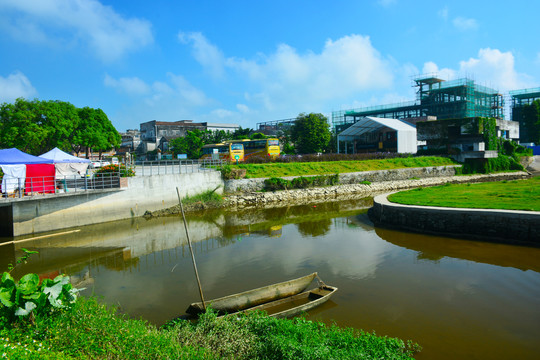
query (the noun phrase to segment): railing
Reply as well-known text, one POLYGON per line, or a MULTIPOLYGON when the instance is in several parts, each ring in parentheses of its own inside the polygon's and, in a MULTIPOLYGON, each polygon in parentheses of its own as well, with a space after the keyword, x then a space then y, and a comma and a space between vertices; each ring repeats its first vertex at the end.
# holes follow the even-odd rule
POLYGON ((78 175, 61 177, 51 176, 44 176, 20 178, 10 177, 4 176, 1 183, 0 192, 2 198, 21 198, 24 196, 35 196, 66 193, 74 193, 93 190, 120 188, 120 173, 104 173, 99 175, 87 176, 82 176, 78 175))
POLYGON ((134 168, 136 176, 150 176, 155 175, 178 174, 182 174, 210 171, 223 166, 226 162, 221 159, 211 160, 213 159, 205 159, 203 160, 172 160, 150 161, 140 161, 136 162, 134 168))

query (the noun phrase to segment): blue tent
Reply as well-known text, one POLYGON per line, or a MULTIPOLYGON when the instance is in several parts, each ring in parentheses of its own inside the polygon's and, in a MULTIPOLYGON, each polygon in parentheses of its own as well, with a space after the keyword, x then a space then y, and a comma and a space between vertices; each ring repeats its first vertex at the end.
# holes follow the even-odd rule
POLYGON ((5 165, 28 164, 52 164, 53 160, 48 159, 44 159, 39 157, 27 154, 15 148, 6 149, 0 150, 0 165, 5 165))

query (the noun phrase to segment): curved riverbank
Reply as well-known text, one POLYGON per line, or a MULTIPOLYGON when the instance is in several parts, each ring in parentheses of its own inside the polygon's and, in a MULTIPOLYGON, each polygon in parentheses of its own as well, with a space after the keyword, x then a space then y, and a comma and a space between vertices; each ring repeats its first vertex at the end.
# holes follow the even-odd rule
MULTIPOLYGON (((389 192, 420 187, 439 185, 447 183, 468 183, 520 179, 527 178, 531 175, 526 172, 510 172, 512 173, 482 174, 459 176, 445 176, 416 179, 385 181, 374 182, 370 184, 348 184, 317 188, 299 189, 271 192, 263 192, 249 191, 226 195, 222 204, 209 206, 203 203, 195 203, 184 207, 184 211, 196 211, 214 208, 244 209, 282 207, 294 205, 303 205, 365 198, 389 192)), ((166 209, 148 212, 144 215, 150 217, 176 214, 180 212, 179 205, 166 209)))
POLYGON ((411 205, 405 205, 391 202, 386 198, 390 193, 375 196, 373 206, 368 213, 371 220, 376 226, 409 231, 479 240, 540 247, 540 212, 530 211, 487 209, 455 208, 411 205))

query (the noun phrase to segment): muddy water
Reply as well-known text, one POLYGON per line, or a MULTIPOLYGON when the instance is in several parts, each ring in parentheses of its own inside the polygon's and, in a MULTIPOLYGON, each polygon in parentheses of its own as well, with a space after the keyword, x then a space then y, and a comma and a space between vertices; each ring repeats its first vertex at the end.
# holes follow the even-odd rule
MULTIPOLYGON (((373 227, 365 214, 369 201, 356 201, 238 213, 219 212, 191 215, 188 221, 205 297, 209 299, 301 276, 316 271, 326 283, 340 288, 331 301, 309 313, 310 318, 387 335, 417 341, 424 349, 417 359, 539 359, 540 350, 540 249, 469 241, 393 231, 373 227)), ((190 302, 198 301, 198 292, 182 222, 176 217, 148 220, 140 219, 81 228, 76 232, 0 246, 0 266, 4 268, 21 254, 21 247, 40 251, 24 266, 17 269, 17 273, 36 272, 42 277, 53 277, 59 273, 68 273, 79 287, 85 287, 84 295, 97 295, 132 315, 160 324, 184 312, 190 302)))

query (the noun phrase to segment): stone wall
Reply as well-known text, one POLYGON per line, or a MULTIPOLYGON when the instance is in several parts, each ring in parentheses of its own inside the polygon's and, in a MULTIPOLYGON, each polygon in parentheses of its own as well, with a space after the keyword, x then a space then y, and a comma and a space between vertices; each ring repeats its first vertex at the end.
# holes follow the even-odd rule
POLYGON ((420 206, 412 206, 392 203, 387 200, 387 194, 375 196, 373 206, 369 211, 369 218, 378 226, 387 227, 402 230, 425 233, 429 233, 498 242, 526 245, 540 246, 540 212, 479 209, 462 209, 420 206))
MULTIPOLYGON (((420 168, 408 168, 388 170, 372 171, 339 174, 339 178, 340 184, 358 184, 367 181, 371 182, 396 181, 412 179, 419 179, 439 177, 445 177, 454 176, 456 172, 456 168, 462 165, 445 166, 420 168)), ((264 178, 258 178, 254 179, 225 180, 225 193, 250 192, 261 191, 264 187, 264 178)), ((291 180, 296 177, 284 177, 284 179, 291 180)))
POLYGON ((352 184, 318 188, 298 189, 284 191, 268 192, 258 192, 254 191, 227 195, 225 199, 225 206, 236 208, 267 207, 274 207, 315 203, 325 201, 336 201, 363 198, 368 197, 387 192, 412 188, 438 185, 448 183, 464 183, 494 181, 526 178, 530 175, 525 172, 514 172, 497 174, 458 176, 428 177, 421 179, 396 180, 375 182, 370 184, 352 184))

